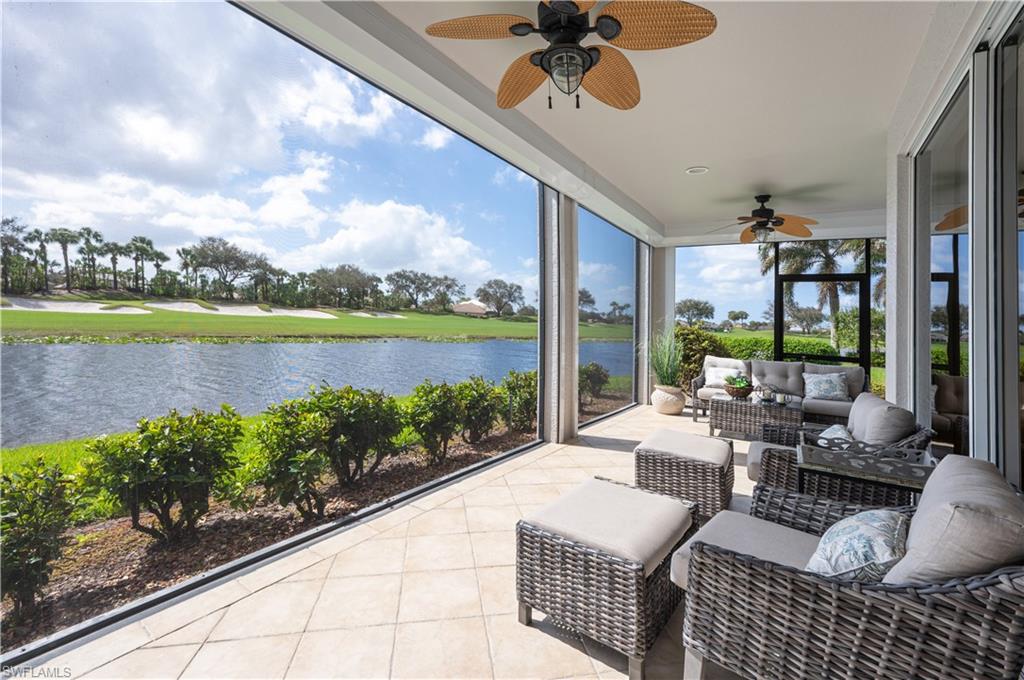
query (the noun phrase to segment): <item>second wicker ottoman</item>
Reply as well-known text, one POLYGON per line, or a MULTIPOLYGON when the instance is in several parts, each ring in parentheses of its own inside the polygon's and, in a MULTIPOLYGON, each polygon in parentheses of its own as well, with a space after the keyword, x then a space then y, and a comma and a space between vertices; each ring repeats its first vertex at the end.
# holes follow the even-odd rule
POLYGON ((699 507, 699 519, 702 524, 719 512, 728 508, 731 500, 734 481, 733 446, 730 440, 660 428, 644 439, 635 449, 635 482, 638 487, 696 502, 699 507))
POLYGON ((693 504, 610 481, 593 478, 517 524, 516 584, 520 623, 530 625, 533 607, 546 613, 557 624, 598 641, 629 656, 630 680, 643 678, 643 659, 681 600, 682 591, 669 580, 671 555, 697 528, 691 517, 693 504))

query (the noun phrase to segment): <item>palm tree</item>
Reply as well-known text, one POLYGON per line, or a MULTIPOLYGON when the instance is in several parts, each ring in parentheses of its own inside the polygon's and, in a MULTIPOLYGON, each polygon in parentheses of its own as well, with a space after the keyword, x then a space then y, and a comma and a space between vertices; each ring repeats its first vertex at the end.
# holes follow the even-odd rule
POLYGON ((128 248, 121 244, 111 241, 103 244, 101 254, 110 258, 113 277, 113 288, 116 292, 118 288, 118 272, 117 265, 120 257, 126 257, 130 255, 128 248))
POLYGON ((189 273, 192 268, 193 257, 193 252, 191 248, 185 247, 177 249, 175 254, 178 258, 180 263, 180 267, 183 277, 185 283, 186 293, 191 281, 189 273))
POLYGON ((130 239, 128 245, 135 264, 134 277, 134 287, 137 291, 145 293, 145 261, 155 249, 154 245, 151 239, 140 236, 135 236, 130 239))
POLYGON ((27 233, 24 238, 25 242, 37 245, 34 251, 33 265, 35 269, 41 270, 43 288, 44 292, 48 292, 48 280, 47 271, 48 255, 46 246, 47 242, 47 235, 41 230, 37 228, 27 233))
POLYGON ((60 245, 63 257, 65 274, 65 287, 68 292, 71 292, 71 272, 68 252, 69 246, 79 243, 80 237, 77 231, 66 228, 55 228, 48 231, 47 236, 48 241, 57 243, 60 245))
POLYGON ((17 218, 3 218, 0 228, 0 250, 2 250, 2 257, 0 257, 0 268, 2 268, 2 292, 10 292, 11 287, 10 276, 10 270, 13 257, 24 251, 25 247, 21 237, 27 227, 20 223, 17 218))
POLYGON ((91 288, 95 289, 98 287, 96 273, 96 258, 101 252, 101 246, 104 240, 102 234, 93 229, 88 227, 80 228, 78 233, 82 243, 80 251, 86 261, 89 272, 91 288))
POLYGON ((161 274, 163 264, 169 261, 170 257, 155 247, 149 251, 149 258, 151 262, 153 262, 156 272, 154 275, 153 280, 155 282, 157 277, 161 274))
MULTIPOLYGON (((803 274, 807 273, 826 274, 840 273, 842 267, 841 260, 846 257, 859 257, 863 263, 863 241, 855 239, 849 240, 815 240, 783 243, 779 247, 779 269, 781 274, 803 274)), ((818 297, 818 308, 822 309, 827 305, 829 310, 830 332, 830 343, 838 349, 837 316, 840 310, 840 295, 853 292, 852 284, 829 281, 818 281, 817 285, 818 297)), ((762 276, 775 269, 775 244, 763 244, 758 247, 762 276)), ((789 286, 785 293, 787 307, 794 303, 793 287, 789 286)))

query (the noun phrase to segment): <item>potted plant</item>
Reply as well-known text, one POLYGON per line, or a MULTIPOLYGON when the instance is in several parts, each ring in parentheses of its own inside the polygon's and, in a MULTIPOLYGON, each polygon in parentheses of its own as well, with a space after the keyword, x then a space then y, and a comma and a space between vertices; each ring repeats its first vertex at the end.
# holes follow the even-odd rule
POLYGON ((724 379, 725 384, 724 386, 725 392, 735 399, 743 399, 749 396, 753 390, 753 386, 750 381, 746 376, 739 375, 737 376, 729 376, 724 379))
POLYGON ((685 396, 682 389, 678 386, 682 369, 682 348, 671 329, 654 338, 650 345, 649 358, 652 371, 656 380, 650 401, 658 413, 669 415, 680 415, 685 404, 685 396))

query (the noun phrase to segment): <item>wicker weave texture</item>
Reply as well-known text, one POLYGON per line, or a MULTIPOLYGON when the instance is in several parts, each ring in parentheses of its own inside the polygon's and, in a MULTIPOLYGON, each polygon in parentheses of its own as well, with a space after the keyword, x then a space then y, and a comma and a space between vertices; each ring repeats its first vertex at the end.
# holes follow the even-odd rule
POLYGON ((621 110, 634 108, 640 102, 640 88, 636 73, 626 56, 617 49, 607 46, 596 47, 600 52, 600 58, 597 64, 585 74, 581 84, 584 90, 605 104, 621 110))
POLYGON ((925 588, 859 584, 830 579, 698 542, 690 559, 683 634, 684 644, 715 663, 748 678, 762 680, 789 680, 795 678, 871 678, 929 680, 959 680, 971 678, 1015 679, 1024 663, 1024 567, 1014 567, 976 578, 925 588))
POLYGON ((620 34, 608 42, 618 47, 635 50, 651 50, 668 48, 690 43, 710 35, 717 28, 717 19, 713 13, 699 6, 675 0, 614 0, 601 9, 599 15, 616 18, 622 26, 620 34))
POLYGON ((801 409, 759 404, 749 400, 711 399, 709 405, 709 428, 713 434, 715 430, 744 433, 750 436, 758 437, 762 436, 764 424, 773 422, 800 426, 803 416, 801 409))
POLYGON ((437 22, 428 26, 425 31, 429 36, 453 39, 500 39, 517 37, 508 30, 515 24, 526 24, 533 25, 533 20, 523 16, 504 14, 490 14, 463 17, 437 22))
MULTIPOLYGON (((861 504, 838 501, 799 493, 759 483, 755 487, 753 494, 750 515, 758 518, 819 536, 837 521, 875 507, 861 504)), ((913 506, 901 506, 894 508, 912 517, 915 509, 913 506)))
POLYGON ((728 508, 731 500, 734 483, 734 467, 731 460, 724 467, 655 450, 638 448, 634 452, 636 485, 641 488, 695 502, 699 508, 699 519, 702 524, 719 512, 728 508))
POLYGON ((519 104, 540 86, 545 80, 547 76, 541 68, 531 63, 530 57, 535 52, 531 51, 521 56, 511 63, 504 75, 497 91, 497 103, 499 107, 504 109, 513 108, 519 104))
POLYGON ((758 475, 758 483, 790 491, 797 491, 798 481, 796 450, 786 449, 769 448, 762 452, 760 471, 758 475))
POLYGON ((804 482, 803 493, 814 496, 834 500, 876 506, 899 506, 912 504, 913 494, 910 490, 896 488, 879 483, 842 476, 837 476, 817 473, 816 471, 805 470, 803 474, 804 482))

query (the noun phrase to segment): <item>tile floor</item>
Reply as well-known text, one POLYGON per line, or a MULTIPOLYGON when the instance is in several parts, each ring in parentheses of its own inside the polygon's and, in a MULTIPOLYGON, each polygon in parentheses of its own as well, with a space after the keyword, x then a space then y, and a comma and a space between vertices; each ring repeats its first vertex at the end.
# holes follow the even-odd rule
MULTIPOLYGON (((539 611, 531 628, 517 624, 514 590, 515 521, 593 475, 633 482, 632 449, 647 432, 662 426, 706 434, 706 422, 658 415, 649 407, 639 407, 585 429, 574 444, 544 446, 335 535, 91 641, 43 664, 77 678, 508 678, 625 677, 626 657, 590 640, 567 634, 545 622, 539 611)), ((681 608, 648 656, 648 678, 680 678, 682 673, 681 608)), ((749 494, 753 488, 744 471, 746 442, 737 441, 736 493, 749 494)))

